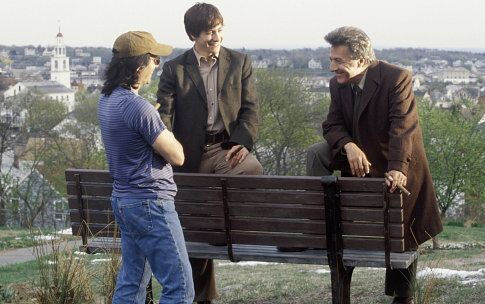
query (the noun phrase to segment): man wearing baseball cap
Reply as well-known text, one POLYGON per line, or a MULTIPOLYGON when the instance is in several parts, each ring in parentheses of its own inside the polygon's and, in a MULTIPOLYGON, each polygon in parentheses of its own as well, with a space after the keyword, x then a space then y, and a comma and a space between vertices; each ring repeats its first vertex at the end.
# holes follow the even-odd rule
POLYGON ((103 142, 113 183, 111 202, 116 221, 120 227, 121 237, 122 264, 119 272, 112 303, 145 303, 145 290, 152 273, 163 287, 160 303, 192 303, 194 296, 191 268, 189 262, 182 230, 174 204, 174 199, 177 189, 173 179, 172 165, 181 166, 184 162, 184 153, 181 145, 166 127, 155 108, 146 100, 137 94, 141 86, 150 82, 153 71, 160 63, 160 56, 168 56, 172 51, 172 47, 158 43, 149 32, 131 31, 121 35, 115 40, 112 59, 105 73, 105 81, 98 107, 98 114, 103 142))

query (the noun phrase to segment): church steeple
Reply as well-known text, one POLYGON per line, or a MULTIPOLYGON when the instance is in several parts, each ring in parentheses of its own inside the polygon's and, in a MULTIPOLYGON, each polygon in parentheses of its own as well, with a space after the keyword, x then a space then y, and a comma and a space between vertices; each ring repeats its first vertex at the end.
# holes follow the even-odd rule
POLYGON ((56 36, 57 43, 54 48, 53 55, 51 58, 51 80, 56 81, 69 88, 71 87, 70 78, 69 57, 66 56, 66 48, 63 41, 63 37, 59 25, 58 33, 56 36))

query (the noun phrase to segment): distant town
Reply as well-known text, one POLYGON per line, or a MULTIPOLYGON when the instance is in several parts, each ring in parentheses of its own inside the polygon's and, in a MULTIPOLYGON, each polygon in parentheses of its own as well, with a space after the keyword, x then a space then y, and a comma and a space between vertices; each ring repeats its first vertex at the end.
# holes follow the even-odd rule
MULTIPOLYGON (((29 91, 38 93, 54 99, 64 101, 69 111, 74 108, 76 92, 85 90, 89 92, 99 91, 103 81, 103 72, 111 57, 111 50, 107 48, 82 47, 72 48, 64 45, 63 34, 59 31, 53 38, 53 46, 0 46, 0 93, 6 98, 29 91)), ((415 95, 431 101, 438 107, 448 108, 458 100, 468 100, 474 103, 485 102, 485 53, 478 53, 425 49, 407 49, 401 48, 377 50, 377 55, 379 59, 404 67, 413 73, 415 95)), ((328 46, 316 49, 274 50, 268 49, 240 49, 245 53, 250 54, 254 69, 285 69, 296 73, 301 79, 301 83, 312 91, 328 94, 329 81, 332 76, 328 69, 328 61, 329 51, 328 46)), ((174 58, 185 50, 175 49, 174 53, 166 59, 174 58)))
MULTIPOLYGON (((64 194, 65 188, 62 171, 69 167, 105 168, 106 164, 95 114, 98 98, 103 82, 103 73, 112 56, 111 49, 103 47, 69 47, 64 44, 64 35, 59 31, 53 31, 51 46, 0 46, 0 129, 2 139, 0 143, 0 174, 17 181, 19 189, 27 189, 32 178, 35 186, 42 186, 44 190, 22 190, 22 193, 39 193, 46 196, 38 200, 42 205, 36 206, 43 212, 42 216, 32 215, 29 221, 41 225, 54 226, 67 223, 68 215, 64 194), (24 101, 40 105, 35 111, 41 119, 48 116, 46 112, 51 109, 66 108, 58 115, 53 115, 52 121, 45 121, 43 125, 49 130, 48 134, 30 127, 27 107, 22 108, 24 101), (40 146, 51 147, 49 157, 36 152, 40 146), (45 161, 63 161, 63 164, 49 165, 45 161)), ((477 120, 480 131, 485 128, 485 116, 481 110, 474 118, 474 109, 483 109, 485 105, 485 53, 479 53, 426 49, 400 49, 375 50, 379 59, 404 67, 412 72, 414 94, 422 101, 428 101, 433 110, 447 109, 441 113, 457 113, 466 120, 477 120)), ((239 49, 250 56, 255 70, 270 70, 285 77, 291 73, 300 89, 314 101, 328 102, 330 80, 333 76, 329 69, 329 47, 314 49, 275 50, 271 49, 239 49)), ((26 208, 14 208, 15 213, 5 205, 6 200, 0 200, 0 227, 2 223, 2 210, 14 213, 9 216, 3 215, 3 223, 8 218, 12 221, 28 218, 26 208), (23 210, 24 215, 15 215, 16 210, 23 210)), ((319 130, 324 113, 313 116, 309 115, 307 123, 314 125, 313 133, 321 134, 319 130)), ((304 146, 292 147, 294 155, 304 155, 304 146)), ((176 48, 171 55, 163 60, 170 60, 186 50, 176 48)), ((464 201, 465 191, 461 189, 456 201, 464 201)), ((154 86, 162 69, 162 63, 154 75, 154 86)), ((297 156, 292 170, 299 170, 300 160, 297 156)), ((35 199, 23 200, 24 205, 30 204, 35 199)), ((150 99, 156 98, 151 94, 150 99)))

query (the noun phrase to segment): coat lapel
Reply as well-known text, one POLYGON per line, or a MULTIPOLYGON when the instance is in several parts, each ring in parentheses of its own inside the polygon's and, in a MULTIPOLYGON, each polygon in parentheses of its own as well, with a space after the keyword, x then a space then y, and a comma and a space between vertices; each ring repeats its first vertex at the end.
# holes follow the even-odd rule
POLYGON ((221 47, 218 60, 218 64, 217 87, 217 95, 219 96, 221 92, 227 78, 229 66, 230 66, 230 59, 227 52, 224 47, 221 47))
POLYGON ((367 106, 369 102, 374 95, 380 83, 380 76, 379 61, 378 63, 373 64, 369 67, 366 75, 366 79, 364 84, 364 88, 362 92, 362 96, 360 100, 362 104, 358 107, 359 111, 356 119, 360 119, 360 117, 367 106))
POLYGON ((204 102, 205 107, 207 107, 207 98, 203 81, 200 75, 199 69, 198 67, 198 63, 193 50, 190 50, 187 55, 186 57, 185 66, 187 73, 192 80, 202 98, 203 104, 204 102))

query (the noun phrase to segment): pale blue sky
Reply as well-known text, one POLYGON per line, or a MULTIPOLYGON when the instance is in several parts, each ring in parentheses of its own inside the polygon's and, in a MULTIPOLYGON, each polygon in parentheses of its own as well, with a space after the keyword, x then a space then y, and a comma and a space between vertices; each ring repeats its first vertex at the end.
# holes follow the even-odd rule
MULTIPOLYGON (((354 25, 366 31, 377 47, 471 48, 476 49, 485 49, 485 1, 481 0, 380 0, 346 0, 278 0, 218 0, 208 2, 218 6, 225 19, 225 45, 229 47, 264 48, 294 48, 327 46, 323 39, 324 35, 335 28, 344 25, 354 25)), ((70 46, 98 46, 111 47, 116 36, 129 30, 146 30, 152 32, 158 41, 178 47, 190 47, 191 43, 186 36, 183 24, 183 13, 197 1, 177 0, 85 0, 81 1, 69 0, 2 0, 0 6, 2 13, 0 17, 0 44, 7 45, 54 45, 59 19, 66 44, 70 46)))

